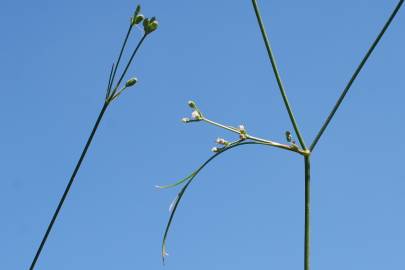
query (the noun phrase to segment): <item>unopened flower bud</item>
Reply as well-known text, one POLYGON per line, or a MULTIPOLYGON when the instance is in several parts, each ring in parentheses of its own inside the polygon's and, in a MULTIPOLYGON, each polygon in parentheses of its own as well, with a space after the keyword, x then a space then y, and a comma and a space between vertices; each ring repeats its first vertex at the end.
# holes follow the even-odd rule
POLYGON ((141 6, 139 5, 137 5, 137 6, 134 13, 134 17, 135 17, 139 14, 141 10, 141 6))
POLYGON ((196 109, 196 105, 194 101, 190 100, 189 102, 188 100, 188 106, 193 109, 196 109))
POLYGON ((198 111, 194 110, 192 113, 192 118, 196 120, 201 120, 201 118, 202 118, 200 113, 198 111))
POLYGON ((185 117, 180 120, 184 123, 189 123, 190 122, 190 118, 185 117))
POLYGON ((154 31, 158 28, 159 25, 157 20, 155 20, 149 24, 149 33, 153 32, 154 31))
POLYGON ((131 20, 132 25, 136 25, 142 22, 144 19, 145 18, 144 15, 140 14, 135 17, 132 17, 131 20))
POLYGON ((215 153, 219 152, 219 148, 215 147, 214 147, 210 150, 215 153))
POLYGON ((130 79, 126 82, 125 87, 130 87, 136 84, 137 82, 137 77, 136 79, 135 77, 130 79))
POLYGON ((158 28, 158 22, 154 17, 150 19, 147 18, 143 20, 143 24, 145 33, 148 34, 154 31, 158 28))
POLYGON ((145 31, 146 33, 149 25, 149 18, 145 18, 143 21, 144 32, 145 31))
POLYGON ((228 145, 229 143, 229 142, 222 138, 217 138, 216 143, 219 144, 224 145, 228 145))
POLYGON ((286 139, 289 143, 290 142, 292 141, 292 136, 290 131, 286 131, 285 133, 286 139))
POLYGON ((239 125, 240 138, 242 139, 246 139, 247 138, 246 135, 246 130, 244 126, 245 125, 239 125))

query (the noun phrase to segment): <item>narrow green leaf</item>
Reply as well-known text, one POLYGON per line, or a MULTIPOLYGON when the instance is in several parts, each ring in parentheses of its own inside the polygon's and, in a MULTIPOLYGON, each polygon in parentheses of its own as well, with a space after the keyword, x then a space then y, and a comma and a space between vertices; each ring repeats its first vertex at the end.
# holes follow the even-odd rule
POLYGON ((194 172, 182 179, 172 184, 164 185, 163 186, 157 185, 154 187, 161 189, 165 189, 174 187, 179 185, 185 182, 190 179, 190 178, 194 176, 195 172, 194 170, 194 172))

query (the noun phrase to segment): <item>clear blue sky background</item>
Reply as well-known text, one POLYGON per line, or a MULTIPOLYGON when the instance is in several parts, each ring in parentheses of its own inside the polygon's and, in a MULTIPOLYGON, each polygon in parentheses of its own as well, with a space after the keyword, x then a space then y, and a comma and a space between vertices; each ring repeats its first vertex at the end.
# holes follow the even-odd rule
MULTIPOLYGON (((166 267, 162 266, 160 258, 161 237, 169 214, 168 207, 178 189, 159 191, 153 185, 169 183, 188 174, 207 158, 217 136, 233 139, 234 135, 202 123, 183 125, 179 119, 189 115, 188 100, 195 99, 208 117, 233 126, 243 123, 251 134, 283 142, 285 130, 291 129, 262 41, 250 1, 166 1, 150 0, 141 2, 145 16, 157 15, 161 28, 147 40, 130 71, 139 78, 139 83, 112 105, 106 115, 36 268, 43 270, 86 269, 303 269, 303 162, 301 157, 281 150, 257 146, 248 146, 227 152, 204 170, 186 195, 177 213, 168 241, 169 258, 166 267)), ((2 0, 0 12, 0 75, 2 86, 0 148, 1 170, 0 193, 0 269, 9 270, 27 269, 80 153, 101 106, 110 65, 116 56, 137 1, 22 1, 2 0)), ((313 269, 344 270, 404 269, 405 235, 404 109, 405 13, 402 9, 365 67, 313 155, 312 164, 312 263, 313 269)), ((259 3, 290 99, 307 142, 311 141, 358 63, 396 4, 395 0, 377 1, 263 1, 259 3)), ((131 47, 142 33, 134 31, 131 47)))

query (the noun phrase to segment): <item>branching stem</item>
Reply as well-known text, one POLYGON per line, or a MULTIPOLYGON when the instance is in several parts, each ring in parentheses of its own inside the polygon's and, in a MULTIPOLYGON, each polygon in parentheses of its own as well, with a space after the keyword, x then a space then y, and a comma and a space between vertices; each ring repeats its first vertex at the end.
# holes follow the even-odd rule
MULTIPOLYGON (((310 155, 308 150, 299 149, 298 146, 290 145, 283 144, 269 140, 253 136, 246 134, 246 139, 250 140, 278 148, 279 148, 290 151, 295 152, 304 156, 310 155)), ((227 130, 235 133, 240 134, 240 130, 239 129, 234 127, 221 124, 209 119, 204 116, 203 115, 201 120, 208 123, 213 125, 227 130)))
POLYGON ((255 13, 260 29, 267 51, 273 70, 275 77, 286 108, 291 122, 295 131, 297 137, 300 143, 301 147, 305 150, 307 149, 296 120, 295 118, 284 87, 278 70, 275 58, 270 45, 270 42, 265 29, 260 13, 256 0, 252 0, 253 5, 255 13))
POLYGON ((30 266, 29 270, 33 270, 45 244, 50 233, 62 207, 79 170, 87 152, 90 145, 102 119, 104 114, 111 103, 114 100, 119 96, 126 87, 125 85, 118 93, 116 93, 118 88, 130 66, 134 57, 148 34, 144 34, 138 43, 133 52, 129 60, 114 89, 111 89, 117 69, 119 64, 132 27, 130 26, 125 38, 118 57, 117 64, 112 66, 108 82, 105 101, 89 137, 75 167, 68 183, 61 198, 55 211, 44 235, 38 248, 34 258, 30 266))

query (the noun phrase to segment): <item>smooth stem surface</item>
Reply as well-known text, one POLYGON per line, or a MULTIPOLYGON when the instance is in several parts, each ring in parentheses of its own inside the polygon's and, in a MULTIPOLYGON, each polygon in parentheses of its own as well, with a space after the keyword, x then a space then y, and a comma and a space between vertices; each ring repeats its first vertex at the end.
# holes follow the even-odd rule
POLYGON ((29 269, 32 270, 34 269, 37 261, 45 244, 54 224, 66 198, 72 185, 79 170, 89 147, 96 132, 104 114, 109 104, 108 102, 105 102, 101 110, 97 119, 90 135, 82 152, 74 170, 68 183, 62 196, 51 220, 41 242, 38 248, 35 256, 33 260, 29 269))
POLYGON ((287 95, 282 82, 272 50, 270 44, 260 13, 256 0, 252 0, 253 5, 255 13, 261 32, 267 51, 277 82, 281 94, 290 119, 296 134, 301 146, 305 150, 307 150, 305 143, 301 134, 296 120, 292 111, 291 106, 289 103, 287 95))
POLYGON ((338 100, 327 118, 316 136, 310 147, 310 152, 314 149, 319 140, 335 114, 345 97, 350 88, 360 72, 370 56, 384 34, 404 2, 404 0, 400 0, 389 18, 382 29, 377 37, 374 41, 362 60, 344 89, 338 100))
POLYGON ((108 90, 111 91, 111 88, 114 81, 119 64, 122 57, 123 52, 124 50, 133 26, 131 23, 128 29, 127 33, 125 37, 121 48, 120 51, 117 62, 115 65, 109 85, 108 90))
POLYGON ((142 37, 138 43, 131 56, 124 70, 117 83, 115 88, 114 89, 112 93, 112 97, 114 95, 118 87, 122 81, 128 70, 131 64, 133 59, 143 42, 147 36, 148 34, 145 33, 142 37))
POLYGON ((310 194, 310 158, 311 157, 308 156, 304 157, 305 169, 305 223, 304 228, 305 226, 304 241, 304 270, 309 270, 310 268, 310 194))
MULTIPOLYGON (((309 154, 310 153, 306 150, 299 149, 298 147, 295 148, 290 145, 287 145, 264 139, 246 134, 246 139, 252 140, 260 143, 290 151, 298 153, 305 156, 309 154)), ((236 128, 229 126, 223 125, 221 124, 206 118, 203 115, 201 121, 204 121, 215 126, 228 130, 235 133, 240 134, 240 130, 236 128)))

